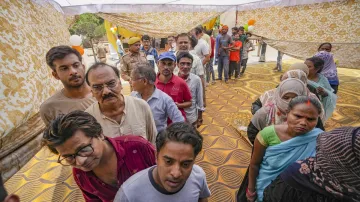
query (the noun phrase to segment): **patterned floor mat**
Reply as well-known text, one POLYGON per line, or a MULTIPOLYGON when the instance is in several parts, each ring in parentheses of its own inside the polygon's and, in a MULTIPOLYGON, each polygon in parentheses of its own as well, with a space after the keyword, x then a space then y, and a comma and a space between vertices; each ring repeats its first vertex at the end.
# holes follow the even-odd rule
MULTIPOLYGON (((250 160, 251 146, 245 137, 246 133, 244 129, 248 124, 251 117, 250 108, 252 102, 265 91, 274 88, 279 82, 280 73, 271 71, 276 63, 263 63, 249 66, 244 77, 238 80, 231 80, 228 84, 218 81, 213 85, 207 86, 207 107, 204 116, 204 124, 199 129, 204 137, 203 151, 198 155, 197 162, 205 171, 212 195, 209 201, 214 202, 234 202, 237 191, 250 160)), ((74 181, 69 167, 63 167, 56 163, 57 157, 53 155, 44 147, 39 153, 5 184, 9 193, 17 193, 23 202, 32 201, 52 201, 56 202, 65 201, 84 201, 81 193, 74 181)), ((338 103, 337 108, 333 116, 326 124, 327 130, 342 126, 360 126, 360 70, 346 69, 339 69, 340 82, 338 103)), ((284 62, 284 68, 286 69, 293 60, 284 62)), ((126 88, 124 94, 128 94, 130 89, 126 88)))

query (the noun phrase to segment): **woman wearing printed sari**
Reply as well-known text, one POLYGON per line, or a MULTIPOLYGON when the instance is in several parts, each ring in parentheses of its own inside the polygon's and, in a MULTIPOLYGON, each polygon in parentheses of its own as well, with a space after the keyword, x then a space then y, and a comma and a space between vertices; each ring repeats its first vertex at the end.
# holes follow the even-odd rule
POLYGON ((350 202, 360 202, 360 127, 342 127, 329 132, 324 132, 318 136, 316 144, 316 156, 295 162, 286 168, 264 191, 264 201, 269 202, 333 202, 337 201, 350 202))
POLYGON ((320 74, 321 74, 327 78, 331 87, 333 88, 334 92, 334 94, 337 94, 339 83, 338 75, 337 72, 337 68, 333 58, 333 55, 330 53, 326 51, 321 51, 314 55, 317 57, 321 58, 324 62, 324 66, 321 71, 320 74))
POLYGON ((299 96, 292 99, 288 105, 287 121, 286 124, 276 125, 272 125, 265 128, 257 135, 254 145, 254 149, 249 168, 249 181, 246 193, 247 200, 251 202, 256 201, 262 201, 264 189, 289 165, 297 160, 307 158, 315 155, 316 137, 323 131, 315 127, 321 111, 321 105, 318 100, 305 96, 299 96))
POLYGON ((336 106, 337 96, 332 92, 334 91, 330 85, 328 79, 319 72, 321 72, 324 65, 324 61, 321 58, 317 57, 314 57, 306 59, 305 63, 307 66, 309 70, 308 79, 308 84, 314 87, 317 91, 319 95, 319 98, 325 110, 325 115, 324 122, 330 118, 336 106))

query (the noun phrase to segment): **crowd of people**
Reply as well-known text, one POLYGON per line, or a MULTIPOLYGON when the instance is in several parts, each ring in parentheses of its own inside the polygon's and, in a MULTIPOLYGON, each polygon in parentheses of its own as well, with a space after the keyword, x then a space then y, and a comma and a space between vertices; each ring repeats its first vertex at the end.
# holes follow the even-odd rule
MULTIPOLYGON (((222 80, 223 73, 225 84, 231 77, 238 78, 246 71, 248 53, 255 49, 249 38, 252 34, 244 32, 244 28, 232 27, 232 36, 227 35, 228 27, 224 25, 216 39, 201 27, 197 27, 189 33, 182 33, 175 37, 168 37, 170 49, 160 54, 150 45, 150 37, 146 36, 129 38, 129 53, 123 55, 119 68, 102 62, 95 63, 85 71, 81 55, 73 48, 66 46, 57 46, 50 49, 46 55, 46 61, 52 72, 53 77, 62 82, 63 88, 44 102, 40 109, 40 115, 47 127, 43 136, 43 142, 58 158, 57 162, 64 166, 71 166, 75 181, 81 190, 86 201, 116 201, 120 202, 165 201, 194 201, 206 202, 211 194, 206 181, 206 174, 200 166, 195 165, 196 156, 201 152, 203 139, 197 129, 202 123, 202 115, 206 106, 206 87, 215 77, 213 66, 217 59, 218 67, 218 80, 222 80), (129 96, 121 94, 123 88, 120 78, 130 83, 132 92, 129 96), (158 73, 154 70, 157 64, 158 73)), ((335 110, 339 81, 335 64, 331 51, 331 44, 326 43, 319 46, 319 52, 304 62, 295 64, 281 76, 281 80, 277 88, 267 91, 254 102, 251 109, 253 116, 248 127, 248 138, 254 146, 249 167, 238 193, 238 201, 308 201, 360 201, 360 128, 344 127, 326 133, 324 126, 335 110)), ((13 195, 7 196, 6 190, 2 196, 16 200, 20 199, 13 195)))

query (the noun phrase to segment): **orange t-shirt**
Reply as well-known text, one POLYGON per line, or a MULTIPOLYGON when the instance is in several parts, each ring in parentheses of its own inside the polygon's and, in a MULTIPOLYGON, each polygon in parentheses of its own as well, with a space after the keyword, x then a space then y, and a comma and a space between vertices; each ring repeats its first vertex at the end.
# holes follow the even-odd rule
MULTIPOLYGON (((240 50, 236 51, 230 51, 230 61, 234 61, 239 62, 240 60, 240 50)), ((242 47, 242 42, 240 41, 234 41, 234 47, 242 47)))

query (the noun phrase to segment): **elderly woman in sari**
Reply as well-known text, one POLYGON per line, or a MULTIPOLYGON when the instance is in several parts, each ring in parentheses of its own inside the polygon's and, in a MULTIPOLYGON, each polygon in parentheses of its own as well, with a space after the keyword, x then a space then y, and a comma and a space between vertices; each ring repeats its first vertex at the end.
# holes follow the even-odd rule
MULTIPOLYGON (((307 88, 305 83, 307 79, 305 74, 301 71, 297 70, 293 70, 295 73, 301 75, 299 76, 302 80, 294 78, 287 78, 292 76, 290 73, 283 76, 283 80, 285 77, 286 79, 280 83, 278 87, 271 92, 271 91, 261 99, 264 104, 254 115, 249 125, 248 124, 247 134, 250 141, 253 145, 256 136, 260 130, 264 129, 267 126, 284 123, 286 120, 286 112, 290 100, 298 96, 303 95, 309 96, 315 99, 317 99, 315 95, 310 93, 307 88)), ((319 119, 316 128, 324 129, 321 119, 319 119)))
POLYGON ((334 111, 336 106, 337 96, 333 93, 334 91, 332 87, 331 87, 327 78, 321 74, 322 69, 324 65, 324 61, 321 58, 317 57, 314 57, 306 59, 305 63, 307 66, 309 70, 308 79, 308 84, 314 87, 317 91, 319 95, 319 98, 325 110, 325 116, 324 121, 328 120, 332 115, 333 111, 334 111))
MULTIPOLYGON (((291 65, 288 71, 296 70, 300 70, 304 72, 304 74, 300 74, 294 73, 288 74, 290 73, 286 72, 280 77, 281 82, 287 78, 297 78, 303 81, 307 86, 308 90, 319 98, 316 88, 315 88, 307 83, 307 77, 309 73, 309 70, 307 66, 303 63, 293 63, 295 64, 291 65), (305 73, 305 78, 304 76, 305 73)), ((262 95, 254 102, 253 101, 251 111, 253 115, 254 115, 256 111, 260 109, 266 101, 268 97, 271 97, 274 93, 276 89, 272 89, 272 90, 267 91, 262 95)))
POLYGON ((317 137, 316 146, 316 156, 297 161, 288 166, 264 191, 264 201, 269 202, 304 202, 333 202, 337 201, 356 202, 360 202, 360 127, 342 127, 329 132, 324 132, 317 137))
POLYGON ((316 138, 323 130, 315 128, 316 125, 322 110, 321 105, 317 99, 306 96, 298 96, 290 101, 288 105, 287 121, 286 124, 274 125, 269 126, 263 129, 256 137, 253 154, 251 160, 249 170, 249 181, 246 193, 247 200, 251 202, 257 198, 257 201, 262 201, 264 189, 289 165, 297 160, 307 158, 315 155, 316 138))
POLYGON ((332 54, 326 51, 321 51, 314 55, 317 57, 321 58, 324 62, 324 66, 321 71, 320 74, 321 74, 328 79, 330 85, 333 89, 334 90, 334 94, 337 94, 339 84, 339 80, 337 72, 337 68, 332 54))

